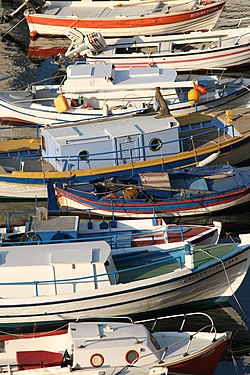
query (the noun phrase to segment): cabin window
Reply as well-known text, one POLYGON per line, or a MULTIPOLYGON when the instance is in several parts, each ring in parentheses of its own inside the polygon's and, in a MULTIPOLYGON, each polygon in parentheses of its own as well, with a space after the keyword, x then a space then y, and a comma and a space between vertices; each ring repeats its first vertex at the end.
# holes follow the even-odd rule
POLYGON ((84 150, 80 152, 79 155, 79 159, 82 160, 87 160, 89 156, 89 152, 86 150, 84 150))
POLYGON ((41 143, 42 149, 45 153, 46 151, 46 144, 45 137, 43 136, 41 136, 41 143))
POLYGON ((157 151, 161 149, 162 147, 162 141, 158 138, 154 138, 150 140, 149 143, 149 147, 151 151, 157 151))
POLYGON ((153 53, 157 53, 158 51, 157 47, 156 46, 152 46, 142 47, 138 46, 134 45, 136 46, 131 46, 117 47, 116 49, 116 53, 119 54, 126 54, 139 53, 148 54, 153 53))

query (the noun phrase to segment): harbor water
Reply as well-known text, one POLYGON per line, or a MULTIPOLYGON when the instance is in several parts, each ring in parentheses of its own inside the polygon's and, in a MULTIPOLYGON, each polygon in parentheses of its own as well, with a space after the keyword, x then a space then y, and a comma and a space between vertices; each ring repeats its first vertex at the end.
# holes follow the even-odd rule
MULTIPOLYGON (((51 63, 51 57, 36 58, 30 54, 28 29, 21 15, 18 19, 12 20, 10 24, 1 23, 0 55, 0 90, 22 89, 27 87, 30 83, 42 81, 49 76, 56 78, 58 71, 58 66, 51 63)), ((232 331, 232 337, 230 345, 230 349, 220 363, 216 371, 215 375, 250 375, 250 301, 249 297, 250 279, 250 271, 236 295, 224 306, 210 308, 206 310, 214 320, 218 331, 232 331)), ((250 232, 250 205, 218 215, 211 215, 202 217, 178 219, 177 223, 202 224, 210 224, 214 220, 221 221, 223 225, 223 234, 232 235, 244 232, 250 232)), ((225 9, 219 22, 219 26, 228 27, 236 26, 239 18, 243 19, 245 24, 249 23, 250 13, 250 7, 249 0, 227 0, 225 9)), ((15 211, 29 212, 35 209, 37 202, 14 202, 0 201, 0 221, 1 227, 7 223, 7 215, 15 211)), ((32 129, 24 133, 24 129, 13 130, 0 125, 0 140, 24 135, 28 137, 34 136, 32 129)), ((21 2, 17 0, 1 0, 0 5, 0 14, 4 11, 16 9, 21 2)), ((231 75, 250 77, 250 66, 243 69, 231 72, 231 75)), ((26 214, 15 216, 14 224, 20 224, 24 222, 26 214)), ((47 204, 39 202, 39 206, 47 204)), ((161 329, 168 329, 164 325, 161 329)), ((56 43, 51 40, 47 43, 56 43)))

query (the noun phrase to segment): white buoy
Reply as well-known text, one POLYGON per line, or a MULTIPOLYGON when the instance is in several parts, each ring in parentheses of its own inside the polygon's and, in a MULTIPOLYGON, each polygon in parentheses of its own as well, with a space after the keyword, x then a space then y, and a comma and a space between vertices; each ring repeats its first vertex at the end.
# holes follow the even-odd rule
POLYGON ((218 158, 218 157, 220 153, 220 151, 217 152, 210 155, 209 156, 198 163, 195 165, 198 167, 202 167, 207 165, 211 163, 218 158))

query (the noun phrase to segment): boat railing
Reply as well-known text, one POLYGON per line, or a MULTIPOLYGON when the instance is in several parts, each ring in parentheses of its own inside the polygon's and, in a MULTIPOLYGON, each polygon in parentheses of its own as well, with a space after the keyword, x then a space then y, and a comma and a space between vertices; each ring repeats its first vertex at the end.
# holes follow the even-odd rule
POLYGON ((157 323, 166 320, 181 318, 180 324, 179 331, 183 331, 184 329, 185 324, 187 324, 187 318, 191 317, 195 317, 195 318, 199 315, 208 319, 210 324, 205 326, 207 327, 211 327, 210 332, 215 331, 216 333, 216 329, 213 320, 210 315, 204 312, 191 312, 189 313, 184 313, 171 315, 167 316, 152 318, 134 321, 134 323, 140 324, 153 323, 151 328, 150 329, 154 331, 156 328, 157 323))
MULTIPOLYGON (((77 161, 76 169, 81 169, 80 165, 82 161, 83 162, 87 162, 89 166, 91 162, 101 161, 105 160, 103 158, 108 161, 114 161, 118 165, 120 160, 123 159, 124 153, 129 153, 129 158, 131 163, 138 161, 141 161, 143 155, 145 151, 149 149, 149 146, 131 147, 126 149, 120 150, 114 150, 111 152, 105 152, 89 154, 87 156, 77 155, 68 157, 62 156, 56 158, 65 162, 65 166, 69 165, 69 161, 77 161), (115 153, 115 157, 107 157, 107 155, 114 155, 115 153)), ((175 143, 179 143, 180 147, 180 152, 185 152, 185 143, 191 141, 194 151, 196 150, 195 141, 206 144, 208 139, 205 137, 214 132, 214 128, 198 134, 181 138, 181 139, 162 142, 162 146, 166 145, 170 145, 175 143)), ((229 133, 229 128, 233 138, 235 136, 234 125, 224 125, 226 126, 217 129, 217 142, 219 148, 220 146, 220 139, 229 133)), ((147 159, 154 159, 158 157, 163 158, 168 156, 175 155, 175 152, 162 152, 152 155, 147 155, 147 159)), ((55 156, 46 156, 45 159, 47 160, 55 159, 55 156)), ((70 141, 66 141, 66 143, 73 143, 74 140, 70 141)), ((77 142, 81 141, 78 138, 77 142)), ((216 142, 214 139, 213 142, 216 142)), ((191 151, 190 149, 187 151, 191 151)))
MULTIPOLYGON (((152 355, 159 354, 161 355, 160 360, 154 360, 154 361, 150 363, 153 364, 157 362, 158 364, 159 365, 164 363, 164 359, 168 354, 169 351, 176 347, 178 348, 181 344, 187 342, 185 352, 184 350, 183 357, 187 356, 190 352, 193 339, 196 336, 201 332, 205 331, 213 326, 209 325, 206 325, 197 331, 193 333, 188 333, 188 335, 184 338, 182 338, 173 343, 170 344, 166 347, 164 347, 152 352, 141 356, 133 361, 132 366, 135 364, 138 365, 139 362, 143 359, 152 355)), ((211 338, 211 343, 216 337, 216 331, 213 336, 213 338, 211 338)))
MULTIPOLYGON (((165 243, 169 243, 169 234, 173 233, 181 235, 179 242, 185 242, 185 227, 179 226, 169 228, 167 225, 158 229, 140 230, 123 231, 122 229, 118 232, 101 233, 102 240, 108 241, 112 249, 117 249, 125 246, 123 240, 129 238, 131 243, 130 243, 129 247, 133 247, 131 242, 138 240, 150 240, 152 245, 156 244, 158 239, 157 235, 162 234, 162 239, 165 243)), ((11 215, 26 215, 30 217, 34 211, 8 211, 7 216, 6 237, 3 231, 0 237, 0 247, 7 246, 25 245, 28 242, 34 244, 64 243, 100 240, 100 234, 92 234, 88 236, 88 229, 86 229, 86 233, 80 234, 79 232, 79 237, 53 239, 40 237, 35 231, 27 232, 30 233, 34 233, 34 237, 25 236, 26 233, 20 233, 20 238, 16 241, 8 241, 8 234, 18 235, 18 232, 14 232, 14 228, 11 224, 11 215)), ((88 209, 88 215, 87 228, 92 228, 92 222, 90 218, 91 209, 88 209)), ((101 222, 98 230, 102 230, 101 225, 107 222, 101 222)), ((63 235, 66 231, 62 230, 60 233, 63 235)), ((58 215, 58 210, 55 211, 58 215)), ((112 223, 116 221, 113 219, 112 223)), ((109 226, 108 222, 106 226, 109 226)))
MULTIPOLYGON (((95 263, 92 264, 93 268, 93 273, 92 275, 74 278, 60 279, 42 280, 24 281, 4 282, 0 282, 0 286, 9 287, 15 287, 34 286, 35 292, 35 297, 39 297, 39 287, 46 286, 54 286, 54 295, 58 295, 58 289, 60 285, 72 285, 72 293, 78 293, 77 286, 80 285, 90 283, 94 285, 94 289, 98 289, 98 283, 102 284, 103 278, 108 277, 112 285, 117 285, 119 282, 119 277, 124 275, 123 283, 128 283, 132 281, 130 278, 125 279, 125 274, 128 274, 128 272, 133 272, 140 271, 143 269, 147 270, 155 266, 166 264, 166 265, 170 263, 170 258, 173 265, 174 269, 179 269, 174 267, 183 268, 183 264, 182 257, 180 253, 182 253, 182 249, 176 248, 175 250, 171 250, 171 255, 168 254, 163 258, 159 260, 151 261, 147 264, 131 267, 126 268, 98 274, 96 272, 96 267, 95 263), (173 256, 175 252, 175 256, 173 256)), ((41 295, 44 295, 44 291, 43 291, 41 295)), ((150 276, 145 277, 145 279, 150 276)))
MULTIPOLYGON (((88 153, 66 156, 55 155, 49 156, 41 156, 40 162, 46 161, 51 163, 56 160, 57 162, 61 163, 61 171, 70 171, 82 169, 82 164, 87 164, 88 168, 91 168, 91 163, 95 163, 99 161, 107 161, 112 163, 112 165, 120 165, 126 158, 126 163, 132 163, 148 159, 162 158, 175 155, 177 151, 169 152, 163 152, 162 150, 163 146, 170 145, 179 144, 180 152, 185 152, 188 142, 189 146, 188 151, 193 151, 196 153, 198 147, 195 143, 199 144, 200 147, 208 142, 207 137, 216 131, 213 129, 207 129, 206 131, 196 134, 165 142, 161 142, 161 147, 159 152, 153 154, 145 155, 146 151, 150 150, 150 146, 129 147, 129 141, 127 149, 110 151, 95 153, 88 153)), ((228 124, 220 125, 218 121, 217 133, 212 142, 218 146, 218 152, 220 148, 221 139, 226 137, 226 133, 232 137, 239 135, 232 124, 228 124)), ((19 170, 24 172, 25 161, 31 160, 35 158, 38 158, 33 155, 21 155, 19 159, 19 170)), ((69 140, 65 142, 72 145, 75 140, 69 140)), ((78 143, 82 139, 77 139, 78 143)), ((0 159, 5 156, 0 155, 0 159)), ((133 141, 131 146, 134 144, 133 141)))
MULTIPOLYGON (((206 333, 209 329, 209 332, 213 334, 210 339, 212 343, 216 340, 217 332, 216 328, 212 319, 208 314, 201 312, 194 313, 187 313, 169 316, 162 317, 154 319, 149 319, 137 321, 133 323, 140 324, 144 324, 152 321, 156 321, 165 319, 182 318, 181 325, 179 332, 183 331, 183 328, 187 318, 191 316, 196 318, 198 315, 208 318, 209 322, 210 323, 193 332, 188 334, 185 338, 178 339, 174 342, 166 347, 161 348, 141 356, 135 359, 130 366, 139 365, 140 361, 150 356, 160 354, 160 358, 156 360, 154 359, 150 364, 152 365, 156 363, 159 365, 164 363, 164 359, 170 350, 171 350, 175 347, 179 347, 181 343, 187 342, 185 351, 183 352, 183 356, 187 356, 190 352, 193 340, 193 338, 201 332, 205 331, 206 333)), ((158 339, 153 337, 153 328, 151 328, 150 331, 151 332, 150 337, 153 343, 158 339)), ((117 375, 123 373, 124 368, 114 374, 117 375)))
MULTIPOLYGON (((117 233, 101 234, 102 240, 103 240, 109 243, 112 249, 118 249, 125 246, 127 244, 121 241, 126 240, 129 236, 132 242, 140 239, 142 241, 150 241, 150 245, 154 245, 157 244, 157 238, 154 236, 162 233, 162 238, 165 243, 168 243, 168 236, 171 232, 171 229, 160 230, 155 231, 139 231, 135 233, 117 233)), ((0 247, 8 246, 12 246, 32 244, 43 244, 64 243, 81 242, 92 241, 96 241, 100 240, 100 235, 97 234, 95 235, 73 238, 69 238, 69 235, 65 235, 65 238, 56 239, 52 239, 40 238, 39 234, 32 232, 23 233, 17 241, 10 241, 3 234, 0 239, 0 247)), ((180 234, 180 238, 179 242, 185 242, 184 233, 183 228, 178 228, 175 233, 180 234)), ((57 231, 59 234, 64 235, 64 232, 57 231)), ((130 244, 125 247, 134 247, 130 244)))
MULTIPOLYGON (((131 242, 141 239, 143 241, 150 240, 150 244, 154 246, 157 242, 157 238, 154 236, 162 233, 162 238, 165 243, 168 243, 168 236, 171 232, 171 229, 167 229, 161 230, 150 230, 146 231, 142 230, 135 233, 128 233, 124 232, 118 233, 111 233, 103 234, 102 232, 101 239, 109 243, 112 249, 118 249, 127 245, 122 241, 127 239, 129 237, 131 242)), ((100 240, 100 235, 97 234, 95 235, 73 238, 69 238, 51 239, 42 238, 35 232, 27 232, 27 233, 23 233, 17 241, 9 241, 7 236, 6 238, 2 233, 0 240, 0 247, 7 246, 26 245, 27 243, 38 244, 69 243, 74 242, 80 242, 93 241, 100 240), (33 238, 26 234, 34 234, 33 238)), ((184 233, 183 228, 179 228, 175 230, 175 234, 180 234, 180 238, 179 242, 185 242, 184 233)), ((127 247, 133 247, 131 244, 127 247)), ((63 237, 64 232, 61 232, 63 237)))
MULTIPOLYGON (((72 171, 78 169, 82 169, 81 167, 82 163, 87 164, 88 168, 91 168, 91 162, 94 163, 100 161, 104 161, 112 162, 112 165, 121 165, 121 159, 124 163, 125 153, 126 155, 126 162, 132 163, 148 159, 162 158, 176 154, 176 152, 163 152, 161 147, 160 151, 156 154, 150 154, 145 157, 145 152, 151 148, 148 146, 130 147, 128 142, 128 149, 118 150, 88 154, 88 153, 76 155, 64 156, 57 155, 49 156, 41 156, 41 163, 44 159, 49 162, 55 160, 61 163, 62 171, 72 171)), ((190 136, 188 136, 175 140, 168 141, 160 143, 162 146, 167 145, 172 145, 178 143, 180 148, 180 152, 185 152, 185 146, 189 141, 190 145, 188 151, 192 151, 191 146, 196 153, 196 148, 195 141, 199 142, 199 147, 203 144, 207 144, 207 136, 208 136, 216 131, 213 129, 209 129, 204 132, 190 136)), ((218 145, 218 152, 220 147, 221 138, 226 136, 228 134, 233 137, 236 135, 234 127, 232 124, 225 124, 225 126, 217 127, 217 135, 213 142, 218 145)), ((20 158, 19 166, 20 170, 23 170, 22 163, 33 158, 32 156, 25 156, 20 158)), ((75 140, 70 140, 65 142, 72 145, 75 140)), ((81 141, 79 138, 77 142, 81 141)), ((134 145, 133 141, 131 145, 134 145)))
MULTIPOLYGON (((225 19, 226 23, 224 26, 223 22, 219 22, 218 24, 219 26, 218 31, 220 31, 220 29, 224 27, 228 27, 228 26, 230 22, 235 24, 236 21, 238 23, 235 25, 230 26, 229 31, 231 27, 239 28, 244 21, 248 21, 250 18, 250 17, 243 17, 241 18, 227 18, 225 19)), ((247 27, 249 27, 248 25, 247 27)))

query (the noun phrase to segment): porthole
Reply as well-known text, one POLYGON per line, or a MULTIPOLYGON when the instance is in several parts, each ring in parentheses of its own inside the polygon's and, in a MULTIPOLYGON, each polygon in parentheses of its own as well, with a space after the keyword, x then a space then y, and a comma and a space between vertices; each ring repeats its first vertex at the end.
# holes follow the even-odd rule
POLYGON ((129 350, 126 354, 125 358, 128 363, 131 364, 135 362, 139 357, 139 355, 137 351, 133 350, 129 350))
POLYGON ((157 151, 161 149, 162 147, 162 141, 158 138, 155 138, 151 139, 149 143, 149 147, 151 151, 157 151))
POLYGON ((79 159, 82 160, 87 160, 89 155, 89 152, 86 150, 84 150, 80 152, 79 155, 79 159))
POLYGON ((95 354, 93 354, 90 359, 90 362, 93 367, 98 367, 102 366, 104 362, 104 358, 101 354, 97 353, 95 354))

